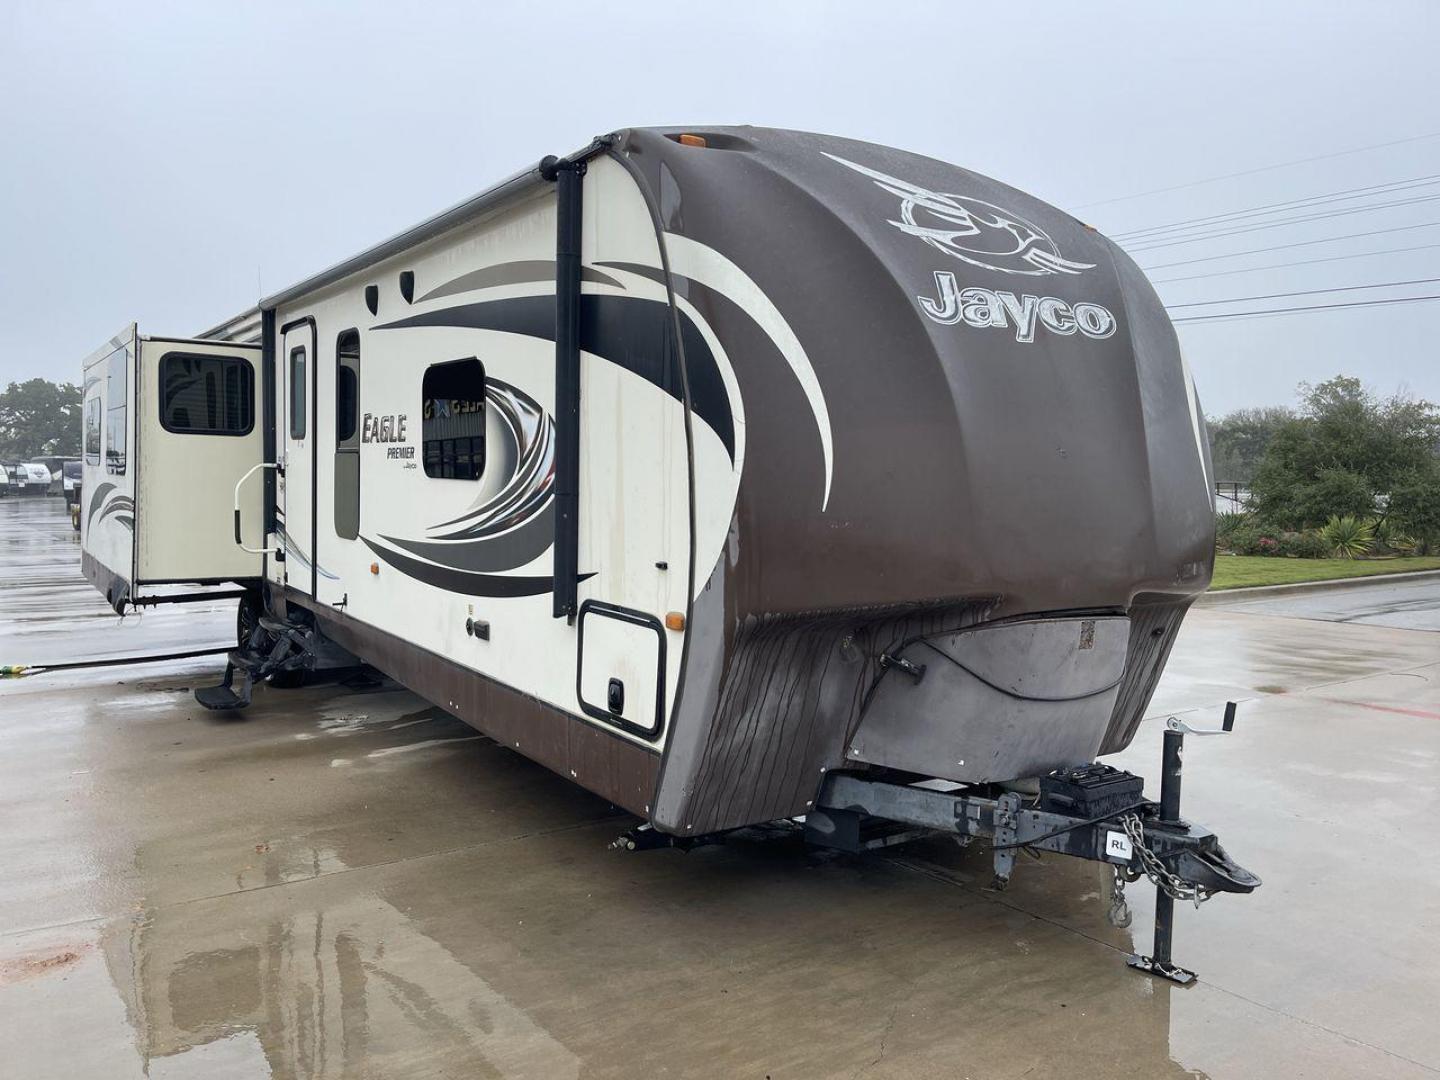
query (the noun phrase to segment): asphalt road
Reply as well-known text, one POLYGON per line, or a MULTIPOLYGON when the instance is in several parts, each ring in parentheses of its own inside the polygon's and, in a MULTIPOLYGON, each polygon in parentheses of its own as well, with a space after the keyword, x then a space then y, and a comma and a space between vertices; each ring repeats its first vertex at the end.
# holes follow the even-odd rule
POLYGON ((1286 596, 1255 600, 1227 606, 1228 610, 1326 621, 1440 632, 1440 581, 1431 579, 1413 582, 1388 582, 1333 591, 1301 592, 1286 596))
MULTIPOLYGON (((757 831, 693 852, 615 853, 605 845, 633 821, 393 685, 260 690, 251 709, 231 718, 199 710, 190 689, 219 677, 219 659, 38 674, 0 684, 0 1075, 22 1078, 615 1077, 1087 1077, 1435 1077, 1440 1070, 1440 832, 1427 815, 1440 809, 1440 636, 1423 630, 1218 607, 1191 613, 1142 732, 1116 763, 1156 778, 1163 716, 1213 724, 1228 697, 1243 701, 1236 734, 1187 745, 1185 812, 1219 832, 1231 854, 1265 879, 1258 893, 1178 910, 1176 959, 1200 970, 1201 982, 1183 990, 1126 969, 1123 954, 1148 945, 1149 889, 1131 886, 1136 921, 1125 931, 1105 922, 1106 870, 1056 856, 1022 861, 1007 893, 990 893, 987 852, 936 839, 865 858, 806 851, 791 834, 757 831)), ((228 604, 116 620, 76 577, 77 552, 58 503, 4 501, 0 514, 0 664, 223 641, 231 626, 228 604)))

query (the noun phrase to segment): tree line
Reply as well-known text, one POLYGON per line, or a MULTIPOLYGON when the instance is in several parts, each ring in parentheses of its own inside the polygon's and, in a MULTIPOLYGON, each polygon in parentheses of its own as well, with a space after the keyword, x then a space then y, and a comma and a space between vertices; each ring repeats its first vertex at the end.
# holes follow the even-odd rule
POLYGON ((1434 404, 1401 393, 1382 398, 1353 377, 1338 376, 1318 384, 1300 384, 1298 408, 1245 409, 1208 421, 1215 476, 1219 482, 1234 482, 1249 488, 1248 512, 1262 528, 1298 531, 1320 528, 1337 517, 1365 520, 1420 541, 1440 542, 1440 412, 1434 404))
POLYGON ((49 456, 79 456, 81 447, 82 390, 79 386, 69 383, 54 383, 42 378, 35 378, 22 382, 12 382, 0 395, 0 458, 7 460, 24 460, 49 456))

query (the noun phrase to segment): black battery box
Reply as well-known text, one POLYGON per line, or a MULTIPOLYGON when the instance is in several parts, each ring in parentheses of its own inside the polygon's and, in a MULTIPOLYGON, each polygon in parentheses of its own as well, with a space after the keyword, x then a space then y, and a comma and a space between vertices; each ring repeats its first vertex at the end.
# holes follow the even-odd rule
POLYGON ((1143 778, 1102 763, 1092 764, 1055 771, 1040 778, 1040 810, 1088 819, 1111 815, 1135 806, 1143 797, 1143 778))

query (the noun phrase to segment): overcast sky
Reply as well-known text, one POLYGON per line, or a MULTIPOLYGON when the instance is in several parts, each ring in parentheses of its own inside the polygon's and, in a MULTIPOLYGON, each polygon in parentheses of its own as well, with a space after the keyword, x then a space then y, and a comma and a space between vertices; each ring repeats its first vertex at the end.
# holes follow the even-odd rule
MULTIPOLYGON (((601 131, 657 123, 743 123, 813 130, 880 142, 955 162, 1033 192, 1113 234, 1364 187, 1440 176, 1440 9, 1434 2, 1131 4, 648 3, 406 4, 399 3, 93 4, 2 0, 0 21, 0 383, 36 375, 77 381, 82 358, 129 320, 152 332, 194 333, 539 159, 576 148, 601 131), (1197 185, 1193 181, 1380 144, 1395 144, 1197 185)), ((1294 384, 1342 372, 1440 401, 1440 301, 1180 326, 1207 413, 1293 400, 1294 384)), ((1170 305, 1439 276, 1440 199, 1135 252, 1154 278, 1211 275, 1158 286, 1170 305), (1200 262, 1195 259, 1385 229, 1377 235, 1200 262), (1239 268, 1318 259, 1332 260, 1240 274, 1239 268)), ((1175 315, 1440 293, 1440 284, 1172 310, 1175 315)), ((1423 184, 1371 196, 1370 201, 1427 200, 1440 186, 1423 184)), ((1286 217, 1360 205, 1342 201, 1300 208, 1286 217)))

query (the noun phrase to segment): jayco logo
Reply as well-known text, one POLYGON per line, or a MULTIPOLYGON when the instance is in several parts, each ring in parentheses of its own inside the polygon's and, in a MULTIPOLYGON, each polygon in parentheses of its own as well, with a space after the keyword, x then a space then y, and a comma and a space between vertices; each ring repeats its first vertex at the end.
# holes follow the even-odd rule
POLYGON ((954 273, 947 271, 934 271, 937 296, 921 296, 917 298, 923 311, 937 323, 951 325, 961 322, 974 327, 1007 328, 1013 325, 1017 342, 1026 343, 1033 342, 1038 325, 1060 335, 1067 336, 1077 333, 1096 340, 1111 337, 1116 329, 1116 320, 1109 310, 1098 304, 1086 302, 1071 304, 1059 298, 992 290, 979 287, 960 288, 954 273))
MULTIPOLYGON (((1006 274, 1033 276, 1078 275, 1096 265, 1064 259, 1052 238, 1039 226, 1010 211, 973 197, 933 191, 830 154, 825 156, 871 179, 877 186, 900 199, 899 216, 888 223, 949 256, 979 268, 1006 274)), ((1073 304, 1055 297, 960 286, 952 271, 934 271, 936 296, 916 296, 923 312, 935 322, 1004 329, 1013 326, 1018 343, 1033 342, 1038 326, 1065 337, 1077 333, 1093 339, 1107 338, 1116 331, 1114 314, 1100 304, 1085 302, 1073 304)))

